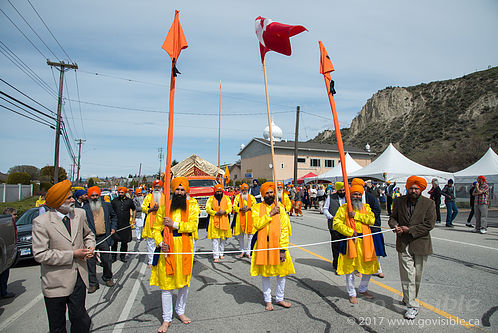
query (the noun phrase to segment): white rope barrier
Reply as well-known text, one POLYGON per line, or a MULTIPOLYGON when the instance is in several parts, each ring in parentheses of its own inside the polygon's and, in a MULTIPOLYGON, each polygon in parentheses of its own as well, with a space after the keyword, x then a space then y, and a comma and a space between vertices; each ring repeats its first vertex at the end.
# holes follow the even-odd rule
MULTIPOLYGON (((257 250, 259 249, 250 250, 252 252, 287 249, 303 247, 308 247, 338 242, 357 239, 357 238, 361 238, 365 236, 385 233, 394 230, 394 229, 389 229, 369 234, 337 240, 326 241, 306 244, 289 246, 284 248, 275 248, 263 249, 257 250)), ((158 254, 155 252, 149 252, 135 251, 129 252, 115 251, 111 251, 95 250, 95 252, 101 253, 122 254, 120 253, 137 255, 146 254, 144 255, 151 254, 158 254)), ((179 255, 186 254, 192 254, 192 252, 183 252, 165 253, 161 252, 161 254, 179 255)), ((194 252, 195 255, 213 254, 213 251, 202 251, 200 252, 194 252)), ((231 253, 235 253, 246 252, 239 250, 233 250, 231 251, 224 251, 224 254, 231 253)))

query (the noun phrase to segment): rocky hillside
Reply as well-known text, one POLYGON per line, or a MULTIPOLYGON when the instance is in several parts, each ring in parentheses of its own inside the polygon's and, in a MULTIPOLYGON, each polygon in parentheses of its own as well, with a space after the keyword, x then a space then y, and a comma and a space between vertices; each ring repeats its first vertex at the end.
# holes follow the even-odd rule
MULTIPOLYGON (((382 152, 391 141, 406 156, 426 166, 452 172, 460 170, 477 161, 491 145, 496 152, 498 147, 498 66, 487 70, 473 73, 460 78, 409 87, 388 87, 374 94, 366 103, 358 116, 353 119, 349 129, 341 129, 344 143, 359 146, 370 145, 373 152, 382 152)), ((323 131, 312 141, 335 143, 335 134, 331 131, 323 131)))

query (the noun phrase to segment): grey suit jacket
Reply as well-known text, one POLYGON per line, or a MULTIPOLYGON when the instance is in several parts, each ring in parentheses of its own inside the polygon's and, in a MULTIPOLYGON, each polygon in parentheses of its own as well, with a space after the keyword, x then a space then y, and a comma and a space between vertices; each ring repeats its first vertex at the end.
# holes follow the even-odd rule
POLYGON ((409 246, 409 251, 415 255, 429 255, 433 253, 430 232, 435 227, 436 213, 434 201, 426 197, 420 196, 415 207, 411 218, 408 217, 408 211, 407 204, 408 196, 404 195, 395 199, 392 212, 388 224, 393 229, 396 225, 409 227, 409 232, 397 235, 396 242, 396 250, 399 252, 405 251, 406 246, 409 246))
POLYGON ((77 259, 73 257, 73 251, 77 249, 95 247, 95 237, 89 228, 86 219, 86 215, 83 209, 75 208, 74 212, 70 218, 71 230, 71 236, 68 232, 61 219, 55 211, 49 211, 41 215, 33 220, 32 237, 32 247, 35 260, 41 264, 41 275, 42 291, 45 296, 51 298, 69 296, 73 291, 77 278, 78 271, 85 284, 88 288, 88 276, 87 263, 81 259, 77 259))

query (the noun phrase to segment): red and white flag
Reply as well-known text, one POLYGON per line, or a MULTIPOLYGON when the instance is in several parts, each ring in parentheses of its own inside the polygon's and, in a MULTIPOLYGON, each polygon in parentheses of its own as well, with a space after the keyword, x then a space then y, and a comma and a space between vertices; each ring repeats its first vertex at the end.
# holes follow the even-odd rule
POLYGON ((259 16, 255 21, 256 33, 260 43, 261 60, 263 61, 267 51, 274 51, 289 56, 291 55, 291 47, 289 38, 304 31, 308 30, 300 25, 290 25, 274 22, 270 19, 259 16))

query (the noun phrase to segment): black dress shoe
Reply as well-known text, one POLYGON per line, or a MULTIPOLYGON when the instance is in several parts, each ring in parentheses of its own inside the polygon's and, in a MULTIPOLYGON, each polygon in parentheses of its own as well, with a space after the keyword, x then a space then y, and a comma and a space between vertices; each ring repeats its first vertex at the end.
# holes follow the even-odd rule
POLYGON ((120 262, 121 260, 124 264, 125 263, 129 261, 125 258, 120 258, 120 262))
POLYGON ((16 296, 14 293, 10 292, 6 292, 6 293, 0 296, 3 298, 12 298, 16 296))
POLYGON ((96 292, 99 288, 99 286, 97 285, 93 286, 90 286, 88 290, 89 295, 90 294, 96 292))

